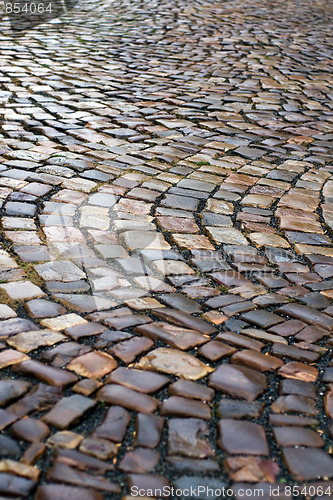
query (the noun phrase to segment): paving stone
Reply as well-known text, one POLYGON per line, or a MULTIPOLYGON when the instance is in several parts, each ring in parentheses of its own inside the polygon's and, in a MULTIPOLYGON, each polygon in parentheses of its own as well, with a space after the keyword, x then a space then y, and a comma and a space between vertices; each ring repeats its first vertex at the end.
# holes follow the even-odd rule
POLYGON ((324 477, 332 478, 333 472, 333 460, 327 453, 322 450, 307 448, 308 449, 294 448, 287 448, 289 447, 283 449, 283 458, 290 472, 294 475, 297 480, 302 481, 324 477))
POLYGON ((117 362, 109 354, 101 352, 90 352, 88 353, 73 359, 67 366, 67 369, 73 371, 78 375, 83 376, 90 378, 101 378, 105 375, 109 373, 117 367, 117 362))
POLYGON ((217 410, 220 417, 224 418, 235 419, 239 419, 245 416, 249 417, 258 418, 263 410, 263 403, 257 402, 249 402, 226 399, 221 399, 217 410))
POLYGON ((253 351, 249 350, 243 350, 232 355, 231 359, 231 363, 247 366, 260 372, 269 372, 274 371, 283 366, 283 361, 273 356, 267 355, 253 351))
POLYGON ((140 393, 126 387, 112 384, 113 385, 108 385, 99 390, 97 394, 97 399, 108 402, 114 405, 119 405, 131 410, 138 411, 144 413, 150 413, 155 411, 158 405, 158 401, 154 398, 145 394, 140 393))
MULTIPOLYGON (((144 336, 149 338, 149 339, 161 341, 175 348, 185 350, 195 346, 201 345, 208 341, 208 338, 200 334, 196 330, 191 330, 168 324, 169 323, 160 322, 141 326, 135 328, 135 331, 144 336)), ((152 343, 149 347, 153 345, 152 343)))
POLYGON ((256 457, 231 457, 224 460, 223 464, 230 478, 234 481, 257 482, 264 481, 262 482, 274 483, 276 479, 276 475, 279 473, 280 469, 278 465, 274 461, 256 457))
POLYGON ((7 343, 16 349, 22 352, 26 353, 36 349, 42 346, 52 346, 62 341, 66 338, 63 334, 49 330, 39 330, 35 331, 22 332, 16 335, 10 337, 7 341, 7 343))
POLYGON ((169 383, 169 379, 161 374, 151 373, 133 369, 129 369, 124 367, 120 367, 113 371, 107 379, 107 383, 114 383, 119 384, 134 390, 145 393, 153 393, 159 391, 163 387, 169 383))
POLYGON ((62 500, 67 497, 68 498, 80 498, 83 500, 102 500, 103 496, 102 494, 92 490, 81 488, 61 485, 53 484, 46 485, 42 485, 38 486, 36 493, 36 500, 62 500))
POLYGON ((95 431, 93 436, 98 438, 112 440, 110 441, 121 442, 126 434, 127 427, 131 419, 130 414, 123 408, 113 405, 108 411, 101 425, 97 427, 95 431))
POLYGON ((175 418, 168 421, 169 438, 168 443, 168 453, 171 455, 180 455, 192 458, 206 458, 213 455, 213 451, 206 438, 208 435, 208 425, 202 420, 193 418, 187 419, 179 419, 175 418))
POLYGON ((324 443, 323 439, 315 432, 309 429, 302 428, 296 427, 277 427, 273 429, 274 436, 279 446, 304 446, 317 448, 323 447, 324 443))
POLYGON ((264 428, 260 425, 249 422, 245 422, 237 420, 227 419, 223 419, 218 422, 219 436, 219 444, 223 450, 231 454, 267 455, 269 451, 264 428))
POLYGON ((266 390, 266 377, 258 372, 246 367, 227 365, 225 364, 218 367, 210 377, 209 384, 213 388, 236 397, 239 397, 248 401, 254 401, 257 397, 259 395, 266 390))
POLYGON ((309 415, 318 415, 318 410, 316 409, 314 400, 310 398, 302 396, 292 395, 278 397, 274 402, 271 407, 272 411, 276 413, 303 413, 309 415))
POLYGON ((197 380, 205 376, 209 373, 213 371, 213 369, 198 360, 191 355, 174 349, 163 348, 159 348, 152 351, 146 356, 140 359, 140 361, 136 364, 136 368, 146 370, 150 370, 180 376, 188 380, 197 380))
POLYGON ((16 369, 17 372, 27 375, 34 376, 39 379, 51 385, 58 387, 63 387, 77 381, 77 377, 73 374, 63 370, 56 368, 47 366, 40 362, 35 360, 21 360, 16 369))
POLYGON ((129 472, 141 474, 149 472, 155 468, 159 461, 159 454, 155 451, 149 449, 143 448, 137 448, 133 451, 127 452, 118 465, 118 469, 125 472, 129 472))
POLYGON ((37 440, 41 440, 48 436, 50 432, 50 430, 46 424, 41 421, 31 418, 25 418, 14 423, 11 427, 11 431, 20 439, 33 442, 37 440))
POLYGON ((43 416, 43 421, 57 427, 62 429, 67 427, 75 421, 80 417, 88 410, 92 408, 96 403, 92 400, 81 395, 74 395, 67 398, 62 398, 50 412, 43 416))

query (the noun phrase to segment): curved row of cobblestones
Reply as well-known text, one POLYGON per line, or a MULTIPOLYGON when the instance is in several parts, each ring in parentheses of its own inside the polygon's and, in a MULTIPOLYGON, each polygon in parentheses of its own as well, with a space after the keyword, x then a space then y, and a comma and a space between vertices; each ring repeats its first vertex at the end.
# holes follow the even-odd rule
POLYGON ((301 498, 329 498, 333 490, 332 428, 333 408, 332 332, 333 328, 333 207, 332 151, 333 147, 331 2, 294 1, 256 4, 254 0, 213 3, 198 0, 162 2, 83 0, 68 16, 14 37, 6 20, 2 21, 0 60, 1 153, 0 174, 1 221, 0 280, 0 498, 73 499, 131 498, 139 488, 147 495, 168 485, 183 489, 198 485, 218 489, 233 487, 234 498, 256 498, 255 489, 263 488, 262 498, 289 498, 285 486, 301 486, 301 498))

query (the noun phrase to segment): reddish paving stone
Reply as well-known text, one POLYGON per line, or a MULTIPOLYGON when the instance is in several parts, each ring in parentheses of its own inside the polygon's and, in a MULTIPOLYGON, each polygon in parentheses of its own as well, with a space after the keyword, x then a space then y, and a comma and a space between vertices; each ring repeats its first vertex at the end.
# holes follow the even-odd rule
POLYGON ((315 406, 315 402, 313 399, 302 396, 290 395, 278 397, 274 402, 271 407, 272 411, 276 413, 304 413, 310 415, 318 415, 319 411, 315 406))
POLYGON ((19 397, 24 395, 31 386, 29 382, 17 380, 0 380, 0 406, 4 406, 11 401, 19 398, 19 397))
POLYGON ((234 354, 231 358, 231 363, 236 364, 248 366, 250 368, 256 370, 260 372, 271 372, 275 371, 283 365, 283 361, 273 356, 267 355, 253 351, 249 350, 244 350, 234 354))
POLYGON ((96 491, 83 488, 52 484, 42 485, 38 486, 36 493, 35 500, 63 500, 66 498, 85 500, 103 500, 103 495, 96 491))
POLYGON ((83 439, 80 445, 79 450, 81 452, 92 456, 98 459, 103 460, 108 460, 113 457, 117 455, 118 451, 117 446, 113 443, 105 439, 93 438, 88 438, 83 439))
POLYGON ((256 482, 263 481, 271 483, 274 483, 276 479, 276 475, 279 473, 280 469, 278 465, 274 461, 256 457, 231 457, 223 460, 223 465, 232 481, 237 481, 256 482))
POLYGON ((226 399, 221 399, 218 406, 217 411, 218 415, 223 418, 235 419, 239 419, 244 417, 248 417, 257 418, 259 417, 264 407, 264 404, 256 401, 254 402, 249 402, 241 401, 226 399))
POLYGON ((136 427, 136 433, 134 442, 136 446, 142 446, 153 449, 158 446, 162 436, 162 432, 164 424, 164 419, 163 417, 152 414, 139 413, 136 418, 135 429, 136 427))
POLYGON ((32 360, 24 361, 18 364, 15 371, 21 374, 33 376, 51 385, 58 387, 63 387, 75 382, 79 379, 75 375, 64 370, 61 370, 57 368, 47 366, 42 363, 38 361, 32 360))
POLYGON ((180 455, 192 458, 205 458, 213 456, 214 452, 206 437, 208 437, 208 426, 204 421, 192 418, 179 419, 175 418, 168 421, 168 429, 169 433, 168 446, 168 451, 169 455, 180 455))
POLYGON ((135 328, 135 332, 136 332, 150 339, 164 342, 174 348, 185 350, 206 343, 210 339, 196 331, 187 329, 181 327, 160 322, 161 323, 153 323, 141 326, 135 328))
POLYGON ((148 351, 153 347, 154 343, 152 340, 144 338, 136 337, 132 337, 131 339, 120 342, 116 344, 116 346, 110 349, 110 353, 115 356, 123 362, 127 364, 132 363, 136 358, 138 356, 148 351))
POLYGON ((133 451, 130 451, 126 453, 118 465, 118 469, 125 472, 129 472, 134 473, 141 474, 152 471, 157 465, 159 461, 159 455, 156 451, 144 448, 137 448, 133 451))
POLYGON ((42 440, 50 434, 50 430, 48 426, 44 423, 36 419, 30 418, 26 418, 16 422, 11 426, 11 430, 19 439, 23 439, 27 441, 31 441, 32 442, 38 440, 42 440))
POLYGON ((302 428, 296 427, 278 427, 273 429, 274 436, 276 440, 278 445, 283 446, 302 446, 313 447, 315 448, 324 446, 324 442, 320 435, 313 431, 309 429, 302 428))
POLYGON ((66 369, 73 371, 78 375, 90 378, 101 378, 112 371, 117 367, 117 362, 111 356, 106 353, 100 352, 90 352, 77 358, 75 358, 67 365, 66 369))
POLYGON ((159 403, 158 400, 150 396, 135 391, 126 387, 112 384, 113 385, 108 385, 99 390, 97 394, 97 399, 100 400, 105 401, 114 405, 118 405, 128 409, 145 413, 151 413, 155 411, 159 403))
POLYGON ((172 396, 167 399, 163 401, 160 410, 160 414, 164 416, 173 416, 192 417, 207 420, 211 420, 211 412, 209 406, 203 402, 177 396, 172 396))
POLYGON ((164 308, 152 310, 152 314, 164 320, 169 321, 174 323, 197 331, 202 334, 209 335, 217 332, 216 328, 202 320, 182 311, 164 308))
POLYGON ((236 352, 236 349, 221 342, 217 341, 210 341, 200 348, 198 353, 210 361, 214 362, 219 360, 230 356, 236 352))
POLYGON ((149 495, 150 492, 158 491, 162 492, 162 498, 170 496, 163 493, 163 487, 166 490, 169 485, 169 481, 162 476, 157 475, 141 474, 128 474, 128 484, 130 489, 136 488, 133 491, 139 491, 143 494, 149 495))
POLYGON ((333 477, 333 460, 331 456, 322 450, 311 448, 284 448, 282 452, 284 460, 289 470, 298 481, 304 481, 326 477, 329 478, 333 477))
POLYGON ((210 401, 214 398, 215 392, 211 389, 202 384, 200 384, 190 381, 181 379, 171 384, 168 388, 168 392, 170 395, 179 396, 192 399, 197 399, 203 401, 210 401))
POLYGON ((116 442, 120 442, 124 439, 126 432, 128 426, 131 420, 130 414, 123 408, 116 406, 112 406, 108 411, 105 417, 100 426, 97 427, 93 435, 94 437, 108 439, 116 442))
POLYGON ((238 366, 222 365, 209 377, 209 385, 214 388, 224 393, 230 394, 232 396, 239 397, 248 401, 254 401, 260 394, 266 390, 267 385, 265 376, 249 368, 238 366))
POLYGON ((278 370, 278 374, 283 377, 288 378, 305 381, 306 382, 315 382, 318 376, 318 370, 314 367, 298 362, 291 362, 286 364, 278 370))
POLYGON ((124 368, 126 367, 120 367, 113 371, 107 379, 107 383, 112 383, 119 384, 134 390, 145 393, 153 393, 158 391, 169 383, 171 381, 168 378, 162 375, 154 373, 139 370, 124 368))
POLYGON ((263 426, 250 422, 228 419, 223 419, 218 422, 219 436, 219 446, 228 453, 233 454, 265 455, 269 455, 269 450, 264 428, 263 426))
POLYGON ((95 405, 94 401, 81 395, 72 395, 74 396, 66 397, 62 398, 49 413, 42 417, 44 421, 48 423, 61 429, 66 428, 74 422, 95 405))
POLYGON ((116 484, 111 482, 107 479, 101 476, 92 475, 70 467, 68 465, 60 463, 55 463, 49 470, 47 475, 47 479, 51 481, 70 484, 76 485, 84 487, 89 487, 107 492, 113 493, 115 494, 120 492, 120 487, 116 484))

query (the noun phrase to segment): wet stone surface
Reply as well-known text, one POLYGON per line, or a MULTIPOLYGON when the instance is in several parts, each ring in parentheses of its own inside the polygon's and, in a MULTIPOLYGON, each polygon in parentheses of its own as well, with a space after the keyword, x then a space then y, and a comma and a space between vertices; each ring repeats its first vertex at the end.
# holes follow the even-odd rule
POLYGON ((244 486, 252 499, 259 485, 270 500, 269 487, 280 487, 278 498, 287 498, 281 488, 289 484, 330 485, 333 496, 333 341, 333 215, 332 6, 329 0, 277 2, 242 0, 214 3, 204 0, 147 2, 122 0, 81 0, 77 5, 65 0, 68 11, 61 19, 26 26, 19 36, 13 36, 13 19, 2 18, 0 36, 0 490, 0 498, 107 500, 130 500, 132 487, 140 488, 147 498, 161 497, 149 491, 169 485, 181 488, 202 485, 212 488, 232 487, 237 500, 244 486))

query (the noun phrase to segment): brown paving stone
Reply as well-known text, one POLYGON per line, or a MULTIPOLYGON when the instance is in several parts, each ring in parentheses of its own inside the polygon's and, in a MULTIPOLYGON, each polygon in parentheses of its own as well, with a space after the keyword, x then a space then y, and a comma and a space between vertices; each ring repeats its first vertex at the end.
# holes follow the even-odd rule
POLYGON ((61 429, 66 428, 74 422, 95 405, 94 401, 81 395, 74 395, 67 398, 62 398, 50 412, 43 416, 43 420, 51 425, 55 426, 61 429))
POLYGON ((315 367, 309 366, 303 363, 297 362, 291 362, 286 364, 278 370, 278 374, 283 377, 288 378, 299 380, 302 380, 306 382, 315 382, 318 376, 318 371, 315 367))
POLYGON ((231 457, 224 460, 223 464, 230 478, 234 481, 257 482, 263 481, 265 482, 274 483, 277 475, 281 469, 274 461, 256 457, 231 457))
POLYGON ((152 397, 145 394, 140 393, 128 388, 120 385, 111 384, 104 387, 98 391, 97 395, 97 399, 132 410, 145 413, 150 413, 155 411, 158 405, 158 400, 152 397))
POLYGON ((3 406, 12 401, 24 395, 31 386, 29 382, 17 380, 0 380, 0 406, 3 406))
POLYGON ((122 471, 141 474, 152 471, 159 462, 159 454, 155 451, 149 449, 143 448, 137 448, 133 451, 127 452, 118 465, 118 469, 122 471))
POLYGON ((203 401, 211 401, 214 397, 214 391, 204 385, 193 382, 188 380, 183 380, 181 379, 171 384, 168 388, 168 393, 171 395, 179 396, 192 399, 197 399, 203 401))
POLYGON ((267 354, 257 353, 259 352, 248 350, 243 350, 232 355, 231 359, 231 363, 236 364, 247 366, 251 368, 260 372, 270 372, 274 371, 283 366, 283 361, 282 361, 274 356, 271 356, 267 354))
POLYGON ((209 443, 206 438, 208 435, 208 426, 204 421, 192 418, 188 419, 179 419, 170 419, 168 422, 169 437, 168 442, 168 451, 169 455, 182 455, 191 458, 206 458, 213 455, 213 451, 209 443))
POLYGON ((271 407, 272 411, 276 413, 301 413, 309 415, 318 415, 319 412, 315 405, 315 401, 311 398, 303 396, 293 395, 279 396, 274 402, 271 407))
POLYGON ((132 362, 140 355, 148 351, 153 347, 154 343, 151 339, 136 337, 132 337, 131 339, 120 342, 110 349, 110 353, 112 354, 125 363, 128 364, 132 362))
POLYGON ((127 428, 130 422, 131 418, 130 414, 125 409, 118 406, 112 406, 108 411, 105 417, 100 426, 97 427, 93 435, 93 437, 104 439, 108 439, 112 441, 118 442, 122 441, 126 433, 127 428))
POLYGON ((24 307, 26 308, 30 317, 34 318, 38 318, 51 317, 60 315, 65 314, 66 311, 64 307, 60 305, 45 299, 33 299, 33 300, 26 302, 24 307))
POLYGON ((283 458, 289 470, 297 480, 302 481, 324 477, 332 478, 333 474, 333 461, 332 457, 322 450, 309 448, 305 449, 297 448, 283 448, 283 458))
POLYGON ((241 401, 226 399, 221 399, 218 406, 217 411, 218 415, 223 418, 239 419, 245 416, 249 417, 258 418, 260 415, 264 407, 263 403, 257 402, 249 402, 241 401))
POLYGON ((211 416, 211 412, 209 406, 203 402, 199 401, 191 400, 190 399, 177 396, 172 396, 167 399, 163 401, 160 410, 160 414, 164 416, 175 416, 190 417, 199 418, 205 420, 210 420, 211 416))
POLYGON ((90 378, 101 378, 105 375, 109 373, 117 367, 117 362, 111 356, 106 353, 94 351, 75 358, 67 365, 67 369, 73 371, 78 375, 83 376, 90 378))
POLYGON ((145 336, 153 340, 159 340, 169 345, 174 348, 177 348, 182 350, 186 350, 192 347, 208 342, 209 338, 200 334, 200 333, 195 330, 191 330, 161 322, 140 326, 135 328, 135 332, 145 336))
POLYGON ((88 438, 83 439, 80 445, 79 450, 81 452, 92 456, 98 459, 103 460, 107 460, 117 455, 118 449, 116 445, 108 440, 95 438, 88 438))
POLYGON ((298 348, 296 344, 292 346, 288 346, 281 344, 273 344, 272 349, 272 353, 279 357, 287 357, 291 359, 298 361, 303 361, 311 363, 317 361, 319 357, 319 353, 311 352, 298 348))
POLYGON ((218 422, 219 436, 219 446, 225 451, 230 454, 268 455, 269 450, 264 429, 262 426, 249 422, 245 422, 237 420, 227 419, 223 419, 218 422))
POLYGON ((172 322, 181 326, 184 326, 188 328, 193 329, 201 333, 206 335, 210 335, 216 332, 216 328, 210 325, 198 318, 194 317, 186 312, 164 308, 160 309, 156 309, 152 311, 152 314, 164 320, 172 322))
POLYGON ((273 429, 274 436, 279 446, 304 446, 317 448, 323 446, 324 442, 320 435, 313 431, 309 429, 302 428, 296 427, 277 427, 273 429))
POLYGON ((64 430, 66 431, 61 431, 57 432, 48 438, 47 443, 48 447, 55 448, 75 449, 79 445, 83 438, 81 435, 74 432, 64 430))
POLYGON ((316 388, 314 384, 310 382, 306 382, 298 380, 290 379, 285 379, 280 382, 280 394, 293 394, 300 395, 311 398, 315 400, 317 396, 316 393, 316 388))
POLYGON ((210 386, 217 390, 235 397, 239 397, 248 401, 254 401, 260 394, 266 390, 266 378, 263 374, 246 367, 226 365, 220 365, 210 377, 209 382, 210 386))
POLYGON ((58 387, 63 387, 68 385, 77 381, 77 377, 73 374, 63 370, 56 368, 47 366, 42 363, 38 361, 32 360, 24 361, 18 364, 15 371, 22 374, 33 376, 51 385, 58 387))
POLYGON ((109 480, 100 476, 91 475, 72 468, 64 464, 55 463, 52 468, 50 468, 47 475, 47 479, 57 482, 71 484, 80 486, 89 487, 95 488, 104 491, 114 493, 119 493, 120 489, 118 485, 109 481, 109 480))
POLYGON ((145 393, 153 393, 158 391, 170 382, 168 378, 162 375, 145 371, 130 369, 123 367, 118 367, 107 379, 107 383, 112 383, 119 384, 134 390, 145 393))
POLYGON ((214 362, 224 358, 230 356, 236 352, 236 349, 221 342, 217 341, 210 341, 200 348, 198 352, 202 356, 209 360, 214 362))
POLYGON ((6 342, 11 346, 20 351, 27 353, 40 347, 51 346, 60 342, 64 340, 65 336, 57 332, 50 330, 39 330, 37 331, 23 332, 11 337, 6 342))
POLYGON ((21 462, 24 464, 28 465, 32 465, 36 462, 40 460, 43 456, 46 450, 46 445, 37 441, 35 441, 28 447, 21 458, 21 462))
POLYGON ((38 486, 35 496, 36 500, 64 500, 64 498, 75 498, 83 500, 103 500, 103 495, 96 491, 89 489, 81 488, 72 486, 68 486, 53 484, 49 484, 47 485, 42 485, 38 486))
POLYGON ((214 370, 212 368, 206 365, 193 356, 174 349, 159 348, 152 351, 146 356, 140 359, 139 363, 135 364, 136 368, 144 370, 150 370, 179 376, 188 380, 198 380, 214 370))
POLYGON ((53 456, 56 463, 65 464, 77 468, 81 470, 87 470, 102 474, 108 471, 113 470, 113 465, 105 462, 98 459, 82 453, 75 450, 59 448, 55 451, 53 456))
POLYGON ((6 349, 0 353, 0 369, 7 368, 5 367, 9 366, 22 363, 24 361, 29 360, 29 357, 26 355, 16 351, 13 349, 6 349))
POLYGON ((26 418, 16 422, 11 426, 11 430, 18 438, 33 442, 37 440, 41 440, 48 436, 50 432, 50 430, 46 424, 36 419, 30 418, 26 418))
POLYGON ((138 413, 135 423, 136 434, 135 437, 134 442, 136 446, 142 446, 146 448, 156 448, 161 440, 164 423, 164 418, 153 414, 138 413))

